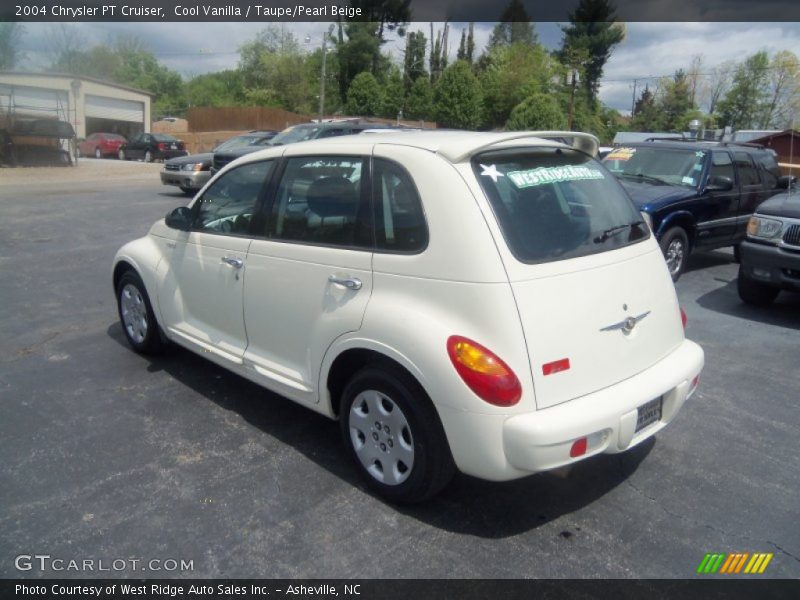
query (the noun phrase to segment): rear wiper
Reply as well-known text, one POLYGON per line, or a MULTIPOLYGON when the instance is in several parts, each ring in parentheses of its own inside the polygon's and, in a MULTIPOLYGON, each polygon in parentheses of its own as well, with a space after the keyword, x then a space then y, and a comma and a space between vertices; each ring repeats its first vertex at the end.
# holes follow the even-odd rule
POLYGON ((623 231, 627 230, 642 223, 642 221, 635 221, 630 223, 609 228, 605 230, 599 235, 594 238, 593 241, 596 244, 604 243, 606 241, 611 237, 616 235, 623 231))
POLYGON ((641 180, 644 180, 661 184, 669 184, 669 182, 657 177, 640 173, 636 174, 623 172, 622 175, 625 177, 641 180))

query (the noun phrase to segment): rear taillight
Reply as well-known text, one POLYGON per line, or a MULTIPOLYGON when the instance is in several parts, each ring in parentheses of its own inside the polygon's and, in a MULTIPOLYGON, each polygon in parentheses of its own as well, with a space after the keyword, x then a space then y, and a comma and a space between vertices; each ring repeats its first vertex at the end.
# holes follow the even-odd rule
POLYGON ((683 328, 685 329, 688 321, 687 315, 681 306, 680 311, 681 319, 683 328))
POLYGON ((447 350, 450 358, 457 372, 470 389, 486 402, 496 406, 511 406, 517 403, 521 396, 521 386, 519 380, 510 368, 496 355, 476 342, 460 336, 450 336, 447 342, 447 350))
POLYGON ((165 151, 167 148, 167 144, 162 142, 158 144, 158 149, 162 151, 165 151))

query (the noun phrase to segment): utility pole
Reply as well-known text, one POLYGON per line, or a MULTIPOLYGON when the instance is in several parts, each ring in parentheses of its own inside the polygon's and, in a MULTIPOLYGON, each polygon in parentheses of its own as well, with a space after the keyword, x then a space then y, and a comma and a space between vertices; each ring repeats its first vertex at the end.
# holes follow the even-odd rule
POLYGON ((632 118, 635 114, 636 93, 637 85, 637 79, 633 79, 633 96, 632 101, 631 116, 632 118))
POLYGON ((327 40, 332 34, 335 26, 331 24, 328 29, 323 35, 322 54, 322 62, 321 73, 320 90, 319 113, 319 122, 323 122, 324 112, 324 100, 325 94, 326 72, 327 40))

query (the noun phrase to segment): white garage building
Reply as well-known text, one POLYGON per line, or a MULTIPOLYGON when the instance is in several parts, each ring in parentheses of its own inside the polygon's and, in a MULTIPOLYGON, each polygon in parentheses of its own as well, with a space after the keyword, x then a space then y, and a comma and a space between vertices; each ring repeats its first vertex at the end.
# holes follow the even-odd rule
POLYGON ((0 118, 9 116, 46 118, 57 117, 72 124, 79 138, 83 138, 92 133, 99 132, 118 133, 128 138, 137 133, 150 131, 152 93, 89 77, 52 73, 0 72, 0 118))

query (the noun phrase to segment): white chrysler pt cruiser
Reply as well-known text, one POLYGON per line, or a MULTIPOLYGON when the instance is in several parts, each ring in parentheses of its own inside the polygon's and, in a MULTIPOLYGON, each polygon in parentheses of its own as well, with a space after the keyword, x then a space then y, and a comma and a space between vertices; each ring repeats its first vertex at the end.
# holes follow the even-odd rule
POLYGON ((700 347, 684 338, 685 319, 659 247, 647 224, 613 177, 595 159, 597 139, 587 134, 548 132, 506 133, 410 132, 393 134, 350 136, 278 147, 247 155, 220 171, 186 207, 180 207, 153 225, 147 236, 124 245, 114 259, 113 282, 125 336, 136 351, 150 353, 172 341, 313 410, 339 420, 346 447, 369 486, 391 501, 417 501, 430 497, 447 484, 455 470, 489 480, 507 480, 566 465, 597 454, 623 452, 662 430, 695 391, 705 357, 700 347))

